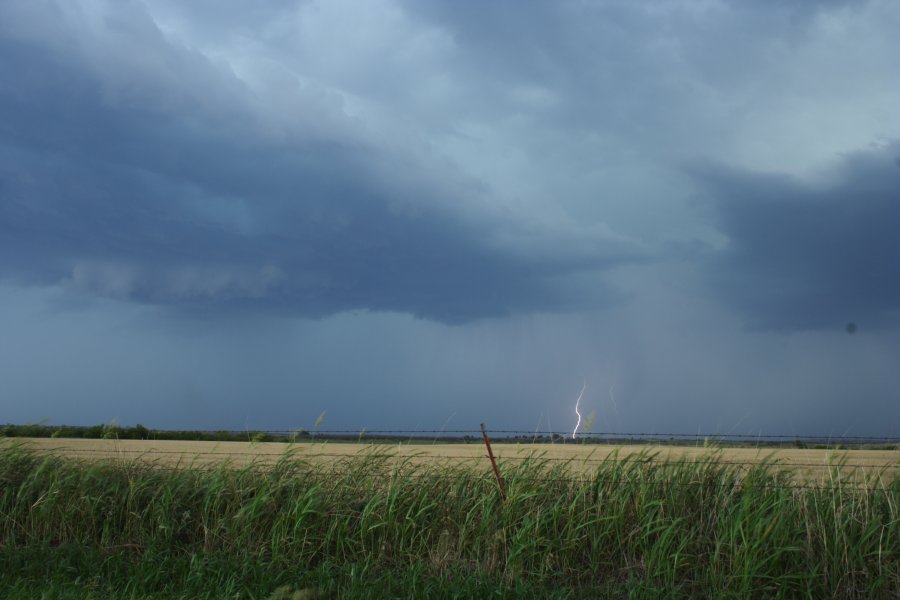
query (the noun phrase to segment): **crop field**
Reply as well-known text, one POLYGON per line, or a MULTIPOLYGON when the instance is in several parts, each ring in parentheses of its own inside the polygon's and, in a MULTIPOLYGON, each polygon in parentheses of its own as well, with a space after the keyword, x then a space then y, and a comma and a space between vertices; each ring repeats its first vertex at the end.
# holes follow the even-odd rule
POLYGON ((257 598, 280 599, 396 597, 421 598, 544 597, 561 598, 900 598, 900 453, 896 450, 831 450, 620 446, 565 444, 494 444, 506 491, 501 493, 482 444, 401 444, 209 442, 0 438, 0 598, 257 598))
MULTIPOLYGON (((344 443, 220 442, 200 441, 20 438, 15 441, 39 452, 82 460, 119 459, 166 467, 213 467, 223 465, 239 468, 252 464, 272 465, 289 456, 324 465, 339 465, 350 459, 376 454, 393 464, 463 467, 489 469, 485 447, 481 441, 470 443, 344 443)), ((571 474, 589 475, 600 464, 638 455, 657 461, 681 463, 716 458, 720 463, 740 466, 746 468, 765 463, 777 470, 790 471, 799 481, 825 481, 839 474, 844 478, 860 481, 870 478, 892 478, 900 475, 900 450, 855 449, 851 450, 778 448, 625 445, 621 446, 568 443, 544 444, 494 443, 494 454, 500 463, 515 463, 536 458, 552 463, 564 463, 571 474)), ((0 440, 8 445, 14 440, 0 440)))

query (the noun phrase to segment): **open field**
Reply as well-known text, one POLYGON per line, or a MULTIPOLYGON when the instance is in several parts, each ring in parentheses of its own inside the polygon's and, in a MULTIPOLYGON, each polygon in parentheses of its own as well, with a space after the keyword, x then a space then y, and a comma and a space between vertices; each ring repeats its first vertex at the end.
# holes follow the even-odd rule
MULTIPOLYGON (((288 455, 325 464, 338 464, 350 458, 376 453, 408 464, 458 466, 487 469, 489 465, 483 443, 460 444, 418 443, 411 444, 321 443, 279 443, 185 441, 18 438, 0 440, 0 444, 22 443, 37 451, 78 459, 112 459, 139 460, 145 463, 168 467, 208 467, 224 464, 240 467, 253 463, 271 465, 288 455)), ((641 455, 657 461, 686 462, 715 458, 723 463, 746 467, 767 462, 790 471, 804 481, 824 481, 839 471, 842 476, 856 480, 882 475, 892 478, 900 474, 900 450, 827 450, 780 448, 713 448, 678 446, 547 444, 518 444, 494 443, 494 453, 500 462, 512 464, 537 455, 547 461, 565 463, 572 473, 589 474, 601 464, 624 457, 641 455)))
POLYGON ((480 444, 426 445, 286 444, 42 439, 0 440, 0 598, 240 598, 281 599, 398 597, 417 598, 585 598, 900 598, 900 485, 896 451, 845 451, 611 447, 568 444, 536 447, 496 444, 507 493, 501 495, 480 444))

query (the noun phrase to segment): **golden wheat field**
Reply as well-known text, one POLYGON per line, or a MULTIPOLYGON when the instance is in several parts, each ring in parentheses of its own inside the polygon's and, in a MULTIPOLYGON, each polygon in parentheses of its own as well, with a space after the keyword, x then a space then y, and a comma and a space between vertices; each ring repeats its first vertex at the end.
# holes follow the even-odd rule
MULTIPOLYGON (((489 469, 490 464, 482 443, 348 443, 344 442, 284 443, 130 440, 19 438, 0 440, 2 444, 19 443, 39 452, 83 460, 128 460, 166 467, 209 467, 223 464, 241 467, 250 464, 273 464, 287 455, 323 463, 338 463, 349 458, 377 453, 392 461, 423 465, 466 466, 489 469)), ((492 448, 501 466, 514 464, 532 457, 540 457, 553 464, 567 465, 572 473, 588 473, 601 463, 623 457, 642 453, 648 458, 659 461, 693 461, 715 458, 722 462, 751 466, 765 461, 793 471, 797 477, 806 480, 819 480, 835 476, 839 472, 842 477, 857 479, 879 475, 896 476, 900 471, 900 450, 853 449, 849 450, 751 447, 716 448, 677 446, 576 444, 533 444, 495 443, 492 448)))

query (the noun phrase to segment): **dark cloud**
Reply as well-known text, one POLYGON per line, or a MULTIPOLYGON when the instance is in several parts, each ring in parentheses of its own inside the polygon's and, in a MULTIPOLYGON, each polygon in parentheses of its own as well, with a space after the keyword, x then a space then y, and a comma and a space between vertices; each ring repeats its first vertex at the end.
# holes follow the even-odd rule
POLYGON ((585 381, 584 409, 597 412, 598 429, 742 433, 885 434, 898 422, 897 295, 897 145, 849 155, 818 181, 794 177, 838 153, 900 136, 896 67, 900 6, 895 0, 534 1, 382 0, 0 0, 0 405, 13 421, 96 422, 113 418, 160 427, 309 427, 324 410, 330 427, 468 428, 484 420, 494 427, 565 430, 575 425, 572 404, 585 381), (715 220, 691 203, 699 184, 710 192, 715 220), (714 156, 717 164, 684 173, 684 160, 714 156))
POLYGON ((783 330, 820 329, 838 330, 853 321, 863 330, 897 324, 900 311, 900 171, 894 159, 900 154, 900 144, 894 144, 845 156, 824 182, 807 183, 788 176, 757 173, 718 166, 707 166, 693 171, 709 188, 722 231, 728 238, 728 245, 711 264, 712 279, 723 298, 743 311, 756 326, 783 330))
POLYGON ((566 286, 567 275, 592 272, 636 257, 632 249, 613 240, 599 253, 523 253, 496 240, 517 227, 511 222, 454 208, 454 194, 480 193, 448 177, 433 182, 415 157, 385 153, 351 132, 353 122, 336 106, 323 107, 310 98, 300 125, 271 133, 252 108, 255 98, 234 75, 191 49, 165 38, 140 8, 127 4, 108 13, 100 31, 86 37, 65 28, 51 36, 33 22, 23 23, 27 36, 6 29, 0 43, 0 268, 4 277, 41 284, 62 284, 83 292, 185 309, 258 311, 317 316, 353 309, 396 311, 451 322, 530 311, 557 310, 609 301, 614 295, 600 284, 566 286), (104 45, 104 36, 129 39, 104 45))

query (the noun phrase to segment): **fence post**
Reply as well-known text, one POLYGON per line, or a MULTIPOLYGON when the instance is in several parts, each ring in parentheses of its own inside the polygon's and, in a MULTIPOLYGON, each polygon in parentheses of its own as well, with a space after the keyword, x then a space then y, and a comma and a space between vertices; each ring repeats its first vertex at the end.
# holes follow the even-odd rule
POLYGON ((501 494, 502 499, 505 501, 507 496, 499 468, 496 462, 484 423, 481 423, 481 429, 486 447, 501 494))

